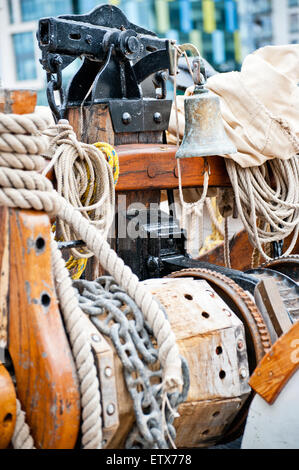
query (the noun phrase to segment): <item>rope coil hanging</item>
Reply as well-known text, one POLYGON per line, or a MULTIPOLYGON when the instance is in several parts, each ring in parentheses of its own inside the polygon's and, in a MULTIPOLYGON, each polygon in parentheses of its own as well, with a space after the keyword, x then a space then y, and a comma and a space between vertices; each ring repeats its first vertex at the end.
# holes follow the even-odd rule
MULTIPOLYGON (((66 120, 60 120, 57 125, 49 128, 45 134, 51 137, 50 146, 50 151, 52 155, 51 161, 42 174, 45 176, 53 166, 54 167, 57 183, 57 192, 67 200, 73 207, 79 211, 95 226, 102 232, 104 237, 106 238, 114 217, 114 205, 115 201, 113 176, 111 168, 107 162, 104 153, 98 148, 78 141, 72 128, 66 120)), ((64 241, 70 241, 75 238, 75 234, 67 224, 58 217, 57 225, 58 237, 62 236, 64 241)), ((72 247, 71 252, 74 258, 88 258, 94 255, 89 249, 82 249, 78 250, 72 247)))
POLYGON ((272 259, 266 252, 262 245, 282 240, 293 233, 291 244, 284 254, 287 255, 291 253, 297 240, 299 231, 299 166, 298 157, 296 156, 288 160, 273 159, 259 167, 243 168, 232 160, 225 159, 226 167, 234 190, 235 198, 240 217, 248 234, 250 240, 253 245, 267 261, 272 259))
MULTIPOLYGON (((12 161, 12 169, 0 165, 0 205, 17 208, 43 210, 58 217, 71 228, 72 232, 86 243, 87 247, 99 260, 102 266, 133 299, 141 310, 153 333, 157 340, 159 351, 159 358, 163 371, 163 394, 179 391, 182 385, 181 366, 181 361, 175 337, 170 325, 158 303, 145 287, 140 284, 138 278, 116 253, 110 248, 101 231, 53 189, 52 183, 48 179, 34 171, 23 169, 15 168, 12 161)), ((82 429, 83 435, 84 447, 101 448, 101 412, 99 395, 89 396, 92 385, 94 391, 99 388, 92 355, 88 341, 84 337, 83 313, 80 308, 69 277, 60 253, 53 241, 52 249, 53 265, 57 294, 75 358, 80 382, 83 417, 82 429), (91 398, 84 400, 84 393, 91 398)), ((7 152, 16 155, 14 144, 21 126, 26 134, 33 122, 36 126, 34 135, 44 139, 41 134, 47 127, 48 123, 39 117, 17 116, 15 129, 13 124, 15 116, 9 114, 9 132, 14 133, 15 139, 10 139, 7 152)), ((35 144, 35 137, 31 146, 31 139, 27 139, 28 153, 36 157, 38 148, 35 144)), ((7 115, 0 114, 0 129, 7 129, 7 115)), ((0 162, 5 153, 0 146, 0 162)), ((47 150, 45 146, 39 149, 43 152, 47 150)), ((81 144, 77 141, 76 145, 82 145, 85 149, 86 144, 81 144)), ((9 159, 4 156, 4 160, 9 163, 9 159)))

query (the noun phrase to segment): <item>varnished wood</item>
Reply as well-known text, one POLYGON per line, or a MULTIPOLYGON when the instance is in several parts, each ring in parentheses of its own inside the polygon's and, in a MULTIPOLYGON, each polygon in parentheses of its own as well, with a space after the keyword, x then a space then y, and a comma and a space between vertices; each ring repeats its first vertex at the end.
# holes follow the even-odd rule
POLYGON ((1 89, 0 92, 0 112, 4 113, 23 114, 33 113, 36 105, 37 99, 37 95, 36 91, 26 90, 1 89))
MULTIPOLYGON (((116 187, 116 191, 155 189, 171 189, 178 188, 178 180, 177 163, 175 157, 177 148, 172 145, 142 144, 125 145, 117 146, 116 150, 119 157, 120 173, 119 179, 116 187)), ((203 158, 191 158, 181 159, 182 187, 199 187, 203 185, 204 177, 204 172, 207 167, 205 162, 208 162, 210 170, 209 186, 225 187, 231 185, 226 169, 224 159, 218 156, 203 158)))
POLYGON ((3 206, 0 209, 0 267, 1 271, 0 280, 0 348, 7 348, 7 337, 8 315, 8 301, 9 279, 9 247, 8 224, 8 208, 3 206))
POLYGON ((4 365, 0 361, 0 450, 8 447, 11 441, 13 435, 16 419, 16 395, 14 386, 11 378, 9 374, 4 365))
POLYGON ((249 383, 252 388, 265 400, 270 404, 273 403, 286 383, 299 367, 299 321, 293 325, 291 329, 277 340, 272 347, 269 353, 266 354, 250 378, 249 383))
POLYGON ((74 363, 59 311, 53 282, 50 249, 50 223, 47 215, 39 212, 9 209, 10 248, 9 331, 9 351, 14 365, 18 394, 37 448, 73 448, 77 440, 80 420, 80 407, 78 386, 74 363))

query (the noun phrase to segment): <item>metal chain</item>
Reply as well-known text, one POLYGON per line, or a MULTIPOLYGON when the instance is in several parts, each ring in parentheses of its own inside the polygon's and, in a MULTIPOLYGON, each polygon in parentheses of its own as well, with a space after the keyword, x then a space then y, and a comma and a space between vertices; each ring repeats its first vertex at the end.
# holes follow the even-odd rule
POLYGON ((62 64, 62 58, 57 54, 50 58, 46 68, 45 64, 44 67, 47 71, 47 86, 46 91, 48 103, 56 122, 63 118, 64 118, 65 108, 65 98, 63 89, 62 84, 62 72, 61 68, 62 64), (60 99, 60 105, 57 104, 55 98, 54 91, 58 91, 60 99), (54 75, 57 75, 55 80, 54 75))
POLYGON ((123 366, 125 380, 129 392, 132 397, 136 423, 126 439, 126 448, 162 449, 169 448, 169 443, 175 440, 176 433, 173 422, 178 405, 186 399, 189 388, 189 373, 186 361, 182 357, 182 370, 184 382, 182 393, 174 393, 168 395, 169 406, 165 409, 165 419, 163 415, 162 392, 162 369, 158 361, 158 352, 151 329, 145 320, 141 311, 133 300, 118 286, 113 278, 109 276, 103 276, 93 281, 79 280, 73 281, 73 286, 77 290, 80 307, 102 334, 109 336, 113 343, 123 366))

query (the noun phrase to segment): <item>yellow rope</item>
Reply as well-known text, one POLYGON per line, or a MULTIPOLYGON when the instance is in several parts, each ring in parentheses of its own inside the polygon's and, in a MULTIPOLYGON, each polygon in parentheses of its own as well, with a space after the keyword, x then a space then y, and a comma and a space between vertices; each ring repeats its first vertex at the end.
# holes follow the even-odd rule
POLYGON ((113 172, 114 185, 116 185, 118 180, 119 174, 119 161, 118 156, 115 150, 110 144, 103 142, 99 142, 92 144, 94 145, 103 152, 105 153, 108 159, 108 162, 113 172))
MULTIPOLYGON (((116 185, 118 180, 119 174, 119 161, 118 156, 114 148, 110 144, 103 142, 98 142, 93 145, 103 152, 104 152, 108 160, 108 162, 113 172, 113 177, 114 185, 116 185)), ((71 255, 66 263, 67 270, 68 269, 73 280, 80 278, 85 270, 87 263, 87 258, 76 258, 71 255)), ((81 199, 83 204, 90 193, 90 186, 89 184, 86 190, 81 199)), ((89 203, 92 204, 94 200, 94 195, 96 192, 96 187, 97 181, 94 182, 93 194, 91 198, 89 203)), ((87 165, 86 166, 87 175, 89 178, 89 169, 87 165)), ((54 232, 56 229, 56 224, 51 227, 54 232)), ((55 239, 58 241, 63 241, 61 237, 59 240, 55 239)))

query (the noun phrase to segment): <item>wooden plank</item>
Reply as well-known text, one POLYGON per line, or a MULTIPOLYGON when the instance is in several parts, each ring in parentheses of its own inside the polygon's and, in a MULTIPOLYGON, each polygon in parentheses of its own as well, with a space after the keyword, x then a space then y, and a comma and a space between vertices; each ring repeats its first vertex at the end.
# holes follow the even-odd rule
MULTIPOLYGON (((120 173, 119 179, 116 187, 116 191, 140 190, 151 189, 171 189, 178 188, 178 180, 177 163, 175 158, 176 146, 170 145, 144 144, 118 145, 116 150, 119 157, 120 173)), ((206 167, 205 158, 188 158, 186 159, 181 159, 182 187, 197 187, 203 185, 204 175, 206 167)), ((213 156, 206 159, 210 167, 210 173, 209 186, 228 187, 231 185, 226 169, 224 159, 218 156, 213 156)))
POLYGON ((52 275, 50 248, 50 237, 51 229, 48 215, 39 212, 9 209, 10 235, 10 278, 9 301, 9 351, 14 365, 18 394, 37 448, 73 448, 77 440, 80 423, 80 399, 75 367, 58 307, 52 275))
POLYGON ((2 363, 0 361, 0 450, 8 447, 11 441, 13 435, 16 419, 16 395, 14 386, 11 378, 8 372, 2 363))
POLYGON ((293 325, 291 329, 276 341, 269 352, 264 357, 250 378, 249 383, 252 388, 271 405, 275 400, 284 386, 290 378, 299 367, 299 321, 293 325))
POLYGON ((287 311, 284 304, 279 292, 275 279, 268 278, 270 279, 262 279, 255 288, 259 291, 263 304, 264 304, 273 326, 277 335, 280 336, 285 333, 291 328, 292 324, 287 311))

